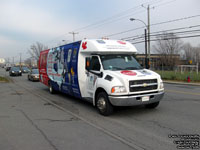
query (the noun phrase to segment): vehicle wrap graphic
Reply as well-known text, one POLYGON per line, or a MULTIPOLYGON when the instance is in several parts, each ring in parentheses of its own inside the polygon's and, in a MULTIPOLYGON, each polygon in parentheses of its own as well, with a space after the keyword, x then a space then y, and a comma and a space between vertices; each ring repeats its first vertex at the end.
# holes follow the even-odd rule
POLYGON ((54 89, 58 91, 59 91, 72 95, 76 97, 81 97, 80 91, 78 83, 77 65, 78 61, 78 55, 80 44, 79 42, 75 43, 62 46, 55 48, 50 49, 48 53, 47 60, 47 74, 54 89))

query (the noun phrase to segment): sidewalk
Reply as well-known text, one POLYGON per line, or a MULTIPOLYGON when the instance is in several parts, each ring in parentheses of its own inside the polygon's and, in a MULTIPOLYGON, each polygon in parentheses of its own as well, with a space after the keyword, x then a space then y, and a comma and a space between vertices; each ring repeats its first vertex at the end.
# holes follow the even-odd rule
POLYGON ((163 80, 164 83, 173 84, 177 84, 186 85, 199 86, 200 86, 200 83, 188 82, 179 81, 167 80, 163 80))

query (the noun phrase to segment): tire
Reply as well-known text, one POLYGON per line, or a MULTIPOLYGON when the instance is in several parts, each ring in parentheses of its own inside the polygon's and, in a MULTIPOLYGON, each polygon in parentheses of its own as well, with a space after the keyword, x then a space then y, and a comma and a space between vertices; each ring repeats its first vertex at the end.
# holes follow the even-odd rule
POLYGON ((98 110, 101 115, 108 116, 112 114, 113 112, 113 107, 108 98, 108 95, 104 92, 100 92, 97 96, 96 102, 96 106, 98 110))
POLYGON ((145 107, 149 109, 153 109, 157 107, 158 107, 159 103, 160 102, 157 102, 153 103, 145 105, 145 107))
POLYGON ((52 94, 56 93, 55 92, 55 91, 52 86, 51 82, 49 82, 49 92, 52 94))
POLYGON ((27 77, 30 82, 29 74, 27 77))

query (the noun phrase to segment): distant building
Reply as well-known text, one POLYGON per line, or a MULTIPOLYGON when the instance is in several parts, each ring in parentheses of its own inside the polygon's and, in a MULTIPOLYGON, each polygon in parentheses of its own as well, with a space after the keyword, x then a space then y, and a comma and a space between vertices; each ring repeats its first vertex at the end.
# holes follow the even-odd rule
MULTIPOLYGON (((174 66, 182 64, 182 62, 179 54, 167 55, 164 56, 160 54, 151 54, 150 57, 151 55, 150 60, 150 65, 152 69, 159 70, 163 68, 161 67, 167 67, 170 65, 164 60, 167 60, 174 59, 176 63, 175 62, 174 66)), ((141 65, 141 66, 145 67, 145 54, 137 54, 136 57, 137 59, 141 65)))

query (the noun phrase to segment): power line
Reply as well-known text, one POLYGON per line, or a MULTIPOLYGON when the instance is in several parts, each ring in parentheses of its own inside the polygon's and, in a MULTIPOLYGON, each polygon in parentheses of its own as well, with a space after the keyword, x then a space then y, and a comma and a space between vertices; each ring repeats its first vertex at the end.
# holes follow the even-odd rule
MULTIPOLYGON (((158 36, 158 35, 162 35, 163 33, 166 33, 167 34, 167 32, 169 32, 169 31, 183 30, 183 29, 192 29, 192 28, 197 28, 197 27, 200 27, 200 25, 190 26, 189 27, 175 28, 174 29, 169 29, 169 30, 161 30, 161 31, 151 32, 150 36, 158 36), (155 34, 155 33, 158 33, 158 34, 155 34), (159 33, 162 33, 162 34, 159 34, 159 33)), ((144 38, 144 34, 141 34, 142 35, 130 36, 130 37, 122 38, 122 40, 135 40, 136 39, 144 38)), ((186 31, 182 31, 182 32, 180 32, 180 33, 183 33, 183 32, 190 32, 195 30, 186 30, 186 31)), ((176 34, 179 33, 179 32, 172 32, 176 34)))
POLYGON ((113 18, 113 19, 101 24, 96 24, 98 25, 93 26, 93 28, 89 28, 84 30, 84 31, 87 30, 95 29, 104 25, 109 24, 114 22, 119 21, 123 19, 127 19, 127 17, 129 17, 133 15, 139 14, 144 12, 144 10, 140 11, 139 11, 128 15, 117 18, 113 18))
MULTIPOLYGON (((177 36, 178 35, 182 35, 194 34, 198 34, 200 31, 200 30, 191 30, 193 31, 189 30, 191 31, 185 31, 177 33, 173 33, 173 34, 177 36)), ((142 38, 137 38, 126 40, 129 41, 136 41, 140 40, 140 41, 144 39, 144 37, 140 37, 142 38)), ((162 40, 163 37, 161 36, 164 34, 154 34, 156 35, 151 35, 152 37, 156 37, 160 36, 162 40)), ((164 35, 166 36, 172 34, 172 33, 165 33, 164 35)), ((178 36, 179 37, 181 36, 178 36)))
MULTIPOLYGON (((163 24, 174 22, 180 21, 193 18, 200 17, 200 15, 193 15, 195 16, 191 16, 177 19, 166 21, 152 24, 149 26, 154 26, 158 25, 163 24)), ((109 37, 117 35, 126 33, 132 31, 133 31, 144 28, 146 26, 141 26, 143 27, 139 27, 137 28, 131 29, 124 31, 116 33, 111 34, 104 37, 109 37)))
POLYGON ((158 5, 153 6, 154 8, 167 5, 170 3, 175 2, 173 1, 178 1, 176 0, 172 0, 164 3, 162 3, 158 5))
POLYGON ((151 26, 163 24, 168 23, 179 21, 185 20, 193 18, 200 17, 200 15, 193 15, 195 16, 191 16, 177 19, 166 21, 158 23, 152 24, 151 26))
MULTIPOLYGON (((177 39, 187 38, 200 37, 200 35, 192 35, 190 36, 186 36, 178 37, 170 38, 156 39, 151 39, 151 41, 155 41, 164 40, 177 39)), ((132 44, 137 44, 145 42, 146 41, 140 41, 136 42, 132 42, 132 44)))
MULTIPOLYGON (((161 33, 166 32, 179 30, 188 29, 199 27, 200 27, 200 25, 193 25, 195 26, 190 26, 178 28, 168 29, 169 30, 164 30, 153 32, 152 31, 150 35, 153 33, 161 33)), ((127 40, 131 38, 138 37, 142 37, 145 35, 143 34, 141 35, 137 35, 123 38, 120 40, 127 40)))

